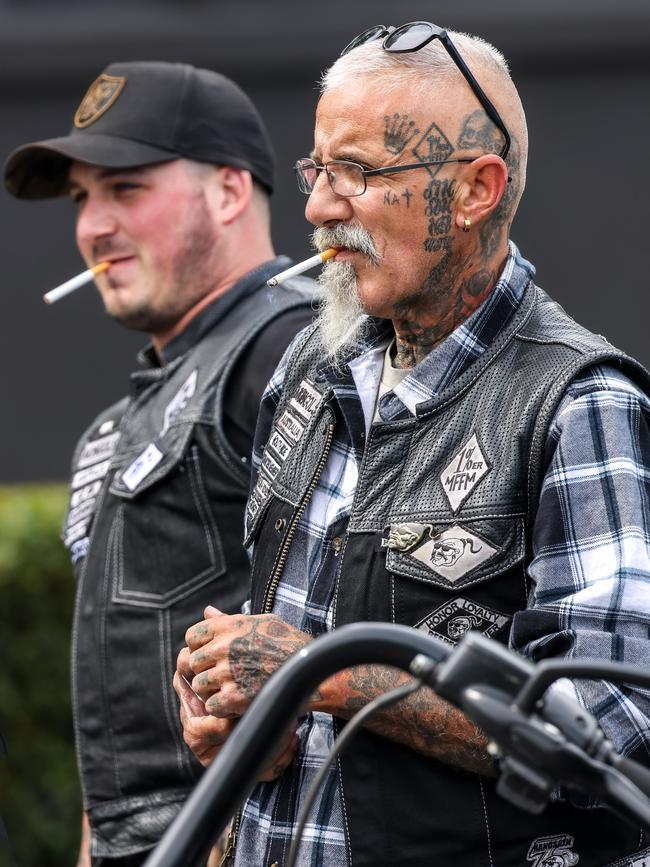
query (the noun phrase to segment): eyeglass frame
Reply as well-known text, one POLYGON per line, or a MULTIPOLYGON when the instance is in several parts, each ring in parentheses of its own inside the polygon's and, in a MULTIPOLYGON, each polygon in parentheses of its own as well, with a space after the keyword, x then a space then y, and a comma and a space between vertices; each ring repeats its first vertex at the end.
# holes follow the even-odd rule
POLYGON ((505 160, 511 146, 511 137, 501 117, 493 104, 479 84, 453 43, 446 30, 430 22, 424 21, 412 21, 395 28, 394 26, 376 25, 364 31, 352 40, 340 54, 340 58, 360 45, 383 38, 382 48, 390 53, 410 53, 420 50, 435 39, 439 39, 448 54, 469 85, 471 89, 491 120, 504 136, 504 145, 498 155, 505 160), (397 34, 414 25, 425 25, 431 28, 431 32, 419 45, 407 48, 393 48, 387 44, 397 34))
MULTIPOLYGON (((398 173, 409 170, 450 163, 463 162, 472 162, 480 157, 459 158, 443 160, 426 161, 410 164, 403 164, 372 169, 364 169, 362 165, 351 160, 337 159, 328 161, 322 165, 318 165, 311 157, 298 158, 294 166, 294 171, 300 179, 301 172, 304 178, 304 174, 298 165, 304 161, 309 161, 318 172, 325 172, 331 190, 337 195, 347 198, 353 198, 364 194, 367 189, 367 177, 398 173), (347 194, 338 192, 334 187, 327 165, 336 164, 350 165, 356 167, 360 170, 363 180, 363 189, 358 193, 347 194)), ((314 187, 310 190, 301 189, 299 180, 298 184, 300 192, 310 196, 313 191, 314 187)))

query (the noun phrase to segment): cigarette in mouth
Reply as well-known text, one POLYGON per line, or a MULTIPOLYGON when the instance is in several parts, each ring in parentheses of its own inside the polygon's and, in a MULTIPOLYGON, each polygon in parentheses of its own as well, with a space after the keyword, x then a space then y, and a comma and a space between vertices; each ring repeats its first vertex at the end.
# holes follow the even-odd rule
POLYGON ((52 304, 94 279, 96 275, 105 271, 110 267, 110 263, 106 261, 97 264, 46 293, 43 297, 44 302, 48 304, 52 304))
POLYGON ((334 248, 329 248, 324 251, 313 256, 281 272, 267 281, 267 285, 271 287, 281 284, 291 277, 298 275, 319 265, 336 256, 338 250, 334 248))

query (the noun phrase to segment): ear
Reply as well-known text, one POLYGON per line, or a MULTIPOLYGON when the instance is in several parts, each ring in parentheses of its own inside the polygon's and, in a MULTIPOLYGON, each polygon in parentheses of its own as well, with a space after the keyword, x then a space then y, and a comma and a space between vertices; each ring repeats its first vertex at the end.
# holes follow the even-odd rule
POLYGON ((228 225, 236 221, 251 203, 253 195, 253 184, 252 177, 249 171, 231 166, 221 166, 217 171, 220 183, 219 210, 219 217, 223 225, 228 225))
POLYGON ((456 227, 462 230, 466 219, 470 220, 472 225, 476 225, 490 216, 500 201, 506 189, 508 182, 508 173, 505 161, 495 154, 487 154, 478 158, 469 164, 460 186, 460 192, 456 199, 457 208, 455 218, 456 227))

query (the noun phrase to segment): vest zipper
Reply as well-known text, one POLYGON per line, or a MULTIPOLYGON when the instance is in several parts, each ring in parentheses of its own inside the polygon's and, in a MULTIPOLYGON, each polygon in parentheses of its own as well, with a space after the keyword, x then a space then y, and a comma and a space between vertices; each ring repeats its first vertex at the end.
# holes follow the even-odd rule
POLYGON ((238 810, 234 816, 231 828, 227 838, 226 845, 222 858, 219 862, 218 867, 227 867, 234 863, 234 857, 237 843, 237 839, 241 820, 241 810, 238 810))
POLYGON ((271 613, 278 584, 287 559, 289 549, 293 540, 299 521, 307 506, 323 470, 329 454, 334 434, 335 424, 329 423, 327 431, 324 450, 321 456, 311 481, 299 507, 292 518, 267 589, 261 613, 267 614, 271 613))
MULTIPOLYGON (((277 588, 298 523, 311 497, 323 470, 330 450, 334 434, 335 424, 329 423, 327 432, 324 449, 310 483, 298 509, 292 519, 266 592, 262 613, 271 613, 277 588)), ((241 822, 241 810, 238 810, 234 817, 232 827, 228 837, 225 852, 217 867, 230 867, 234 860, 238 834, 241 822)))

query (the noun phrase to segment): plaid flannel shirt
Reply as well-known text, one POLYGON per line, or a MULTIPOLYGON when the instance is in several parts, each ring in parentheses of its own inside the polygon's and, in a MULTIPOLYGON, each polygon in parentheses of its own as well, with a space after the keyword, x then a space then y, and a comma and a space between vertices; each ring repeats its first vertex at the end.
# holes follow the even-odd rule
MULTIPOLYGON (((546 469, 534 531, 534 555, 528 569, 535 586, 526 610, 514 615, 510 645, 528 656, 590 656, 650 665, 650 512, 648 500, 650 473, 649 399, 613 367, 593 367, 569 385, 549 429, 546 446, 546 469)), ((372 420, 384 354, 393 329, 387 321, 354 354, 347 375, 330 380, 346 424, 339 425, 326 467, 300 524, 275 597, 274 611, 293 626, 315 635, 331 629, 338 539, 346 530, 367 430, 372 420)), ((420 403, 447 388, 491 343, 515 311, 534 270, 511 243, 509 257, 495 289, 477 311, 445 339, 392 390, 380 398, 379 411, 384 421, 406 417, 420 403)), ((259 785, 243 808, 236 866, 283 864, 303 799, 333 741, 332 717, 317 712, 302 718, 299 729, 301 745, 293 765, 275 782, 259 785)), ((649 747, 650 692, 611 684, 581 681, 565 685, 598 717, 605 732, 624 753, 649 747)), ((335 768, 329 775, 310 814, 298 860, 301 867, 344 867, 347 863, 342 800, 335 768)), ((290 347, 265 392, 259 417, 253 465, 258 468, 281 392, 290 347)))

